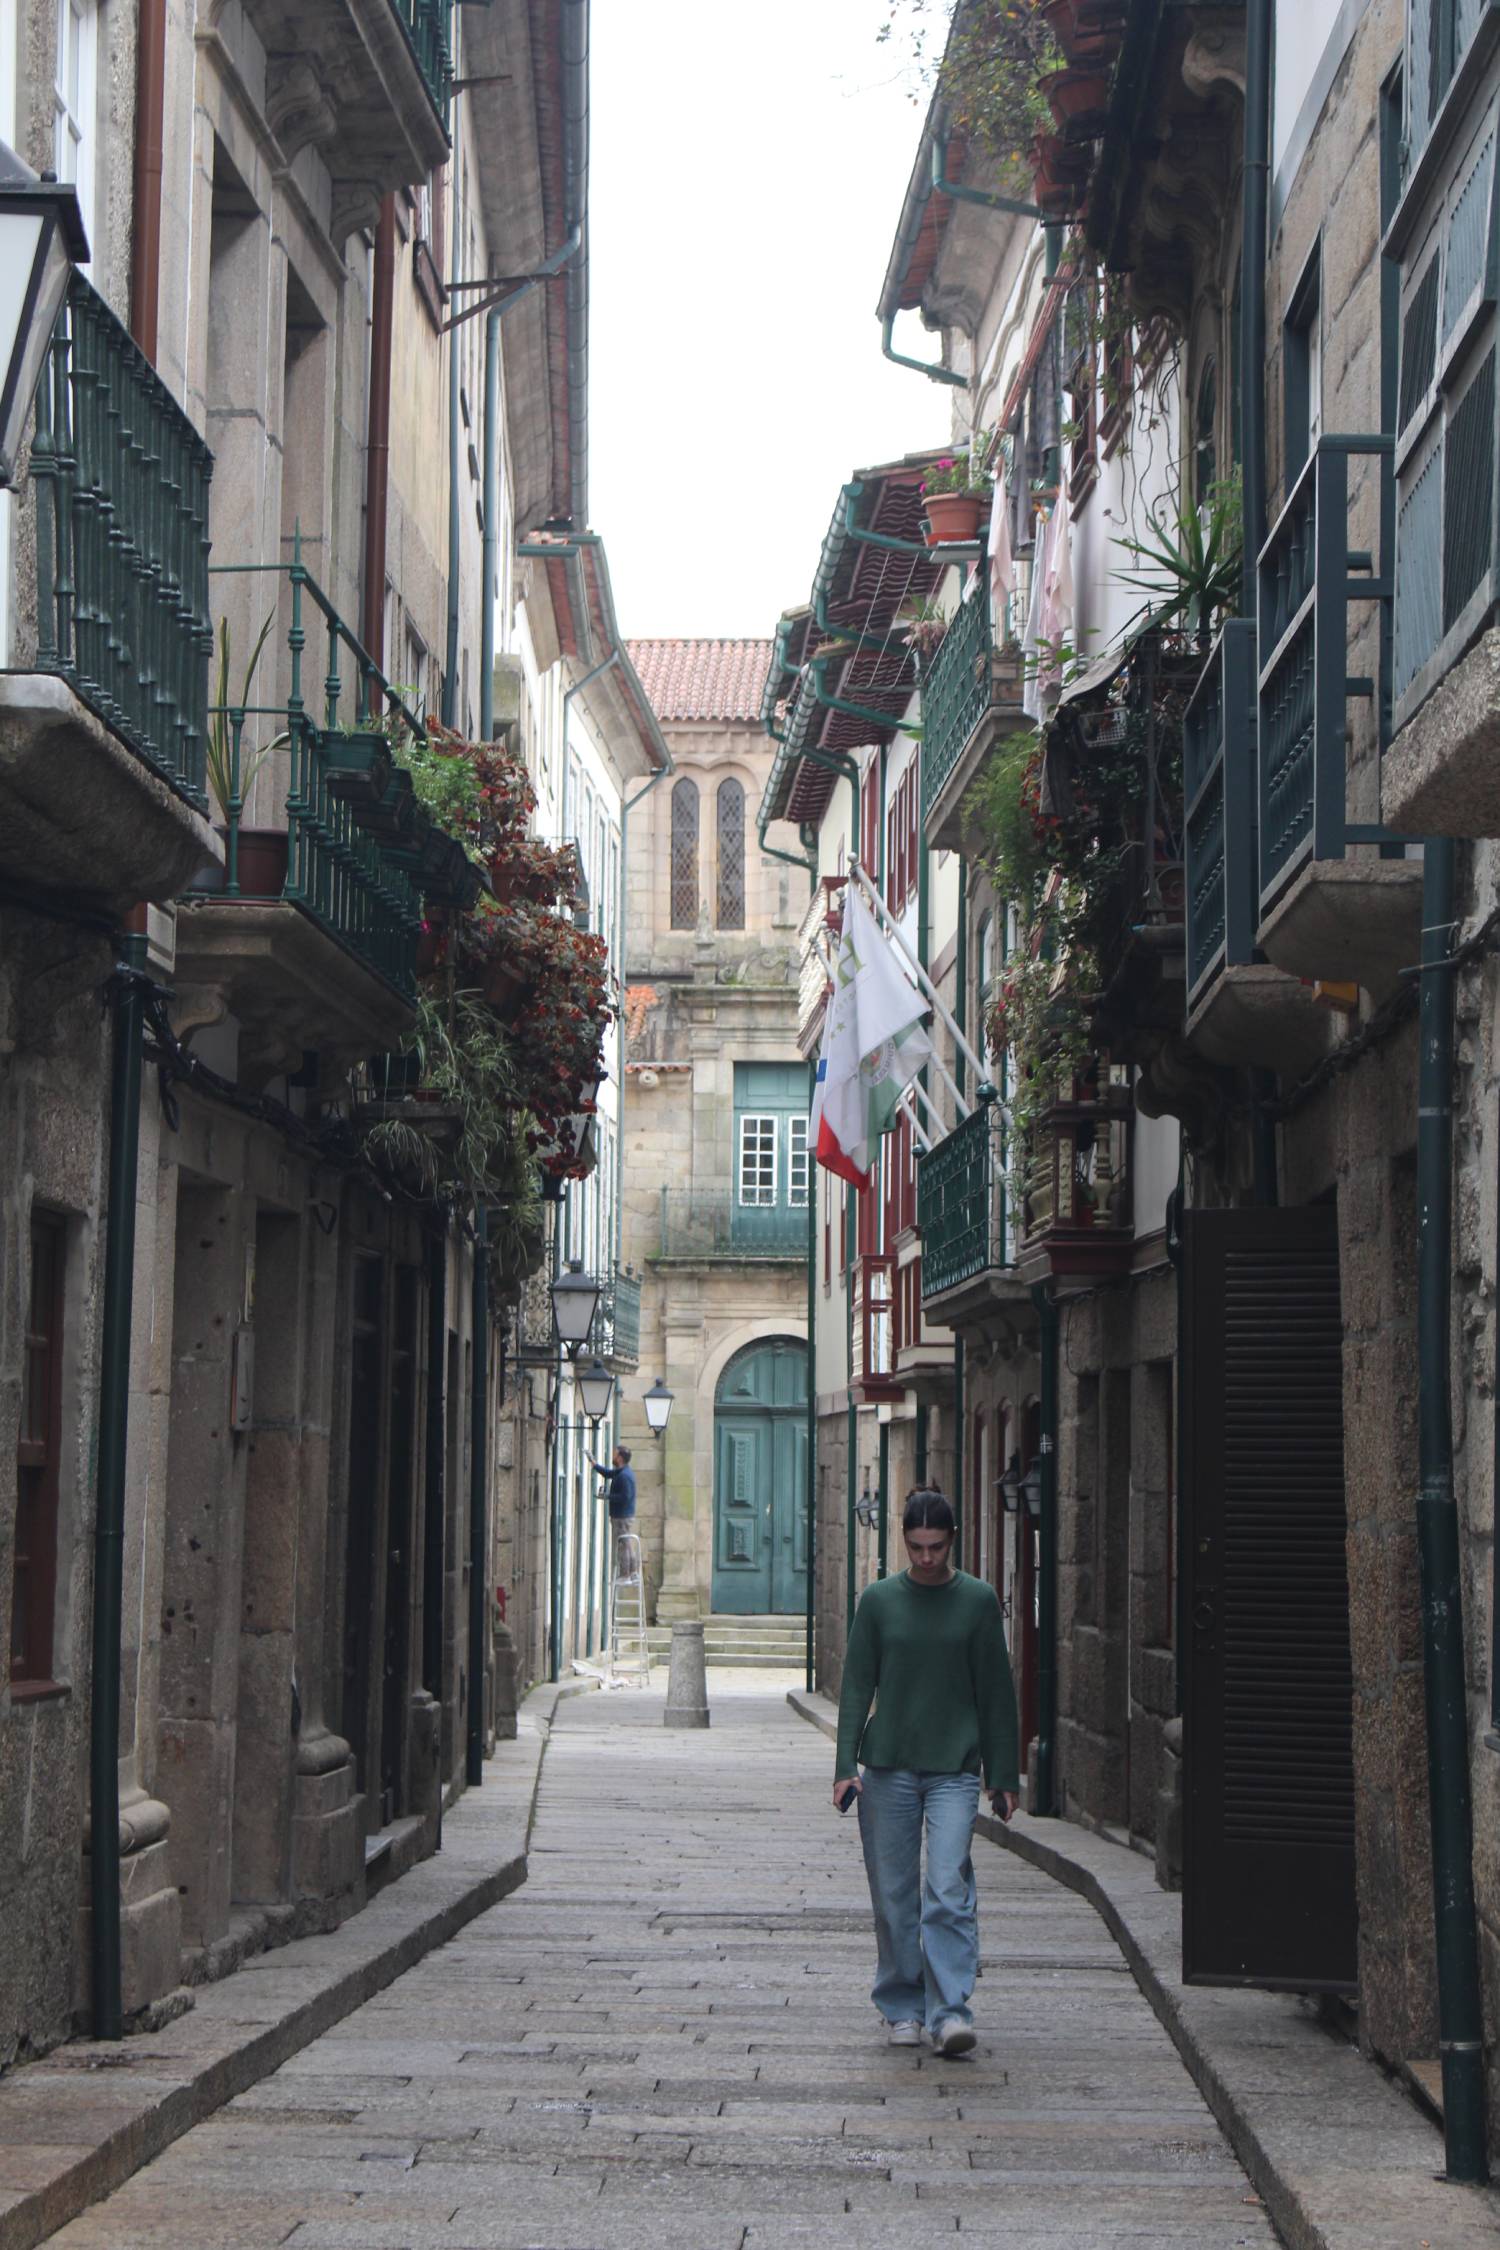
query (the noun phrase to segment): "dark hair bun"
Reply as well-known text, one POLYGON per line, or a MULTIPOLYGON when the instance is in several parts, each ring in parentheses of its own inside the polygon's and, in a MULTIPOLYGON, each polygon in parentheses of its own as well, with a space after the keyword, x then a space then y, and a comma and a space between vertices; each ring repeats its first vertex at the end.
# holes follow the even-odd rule
POLYGON ((921 1528, 953 1533, 956 1528, 956 1521, 952 1504, 946 1495, 936 1487, 916 1487, 909 1493, 903 1509, 902 1528, 905 1534, 921 1528))

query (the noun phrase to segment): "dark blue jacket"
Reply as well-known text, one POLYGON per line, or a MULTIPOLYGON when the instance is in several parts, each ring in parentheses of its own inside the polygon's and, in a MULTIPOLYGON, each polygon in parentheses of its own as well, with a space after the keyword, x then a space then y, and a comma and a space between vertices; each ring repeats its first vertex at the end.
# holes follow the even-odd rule
POLYGON ((615 1520, 632 1519, 636 1512, 636 1482, 633 1468, 627 1464, 617 1469, 607 1464, 593 1462, 596 1471, 606 1478, 610 1519, 615 1520))

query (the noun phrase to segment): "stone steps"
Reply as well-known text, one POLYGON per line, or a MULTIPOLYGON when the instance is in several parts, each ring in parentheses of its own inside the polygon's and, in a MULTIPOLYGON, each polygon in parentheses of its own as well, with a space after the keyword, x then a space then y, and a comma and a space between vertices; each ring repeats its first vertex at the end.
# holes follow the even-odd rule
MULTIPOLYGON (((708 1665, 768 1668, 801 1668, 805 1658, 805 1623, 799 1616, 718 1616, 704 1619, 705 1658, 708 1665)), ((671 1625, 659 1625, 648 1628, 648 1642, 653 1662, 665 1665, 670 1653, 671 1625)))

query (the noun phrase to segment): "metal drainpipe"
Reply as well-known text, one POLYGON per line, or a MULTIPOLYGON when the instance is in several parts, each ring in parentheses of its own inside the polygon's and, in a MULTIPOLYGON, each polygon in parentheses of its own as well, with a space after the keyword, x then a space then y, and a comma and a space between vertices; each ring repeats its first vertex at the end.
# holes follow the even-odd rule
MULTIPOLYGON (((853 1274, 858 1261, 858 1214, 856 1192, 852 1186, 845 1187, 845 1228, 846 1236, 843 1278, 846 1320, 846 1631, 845 1650, 856 1607, 855 1512, 857 1491, 857 1410, 853 1393, 853 1274)), ((861 837, 861 788, 857 770, 850 760, 844 775, 850 791, 850 833, 857 856, 861 837)))
POLYGON ((889 1466, 889 1424, 883 1421, 879 1427, 878 1550, 878 1574, 882 1579, 888 1574, 889 1466))
MULTIPOLYGON (((395 195, 389 193, 381 202, 374 243, 366 471, 366 496, 362 638, 366 650, 382 668, 385 662, 384 633, 390 434, 390 418, 396 242, 395 195)), ((365 689, 361 681, 359 701, 363 708, 365 689)))
MULTIPOLYGON (((1271 0, 1247 0, 1243 172, 1240 335, 1240 451, 1243 493, 1243 547, 1240 614, 1254 621, 1257 595, 1256 562, 1266 536, 1266 433, 1264 373, 1266 349, 1264 282, 1267 254, 1268 153, 1272 48, 1271 0)), ((1248 1074, 1251 1105, 1253 1200, 1260 1207, 1274 1207, 1278 1200, 1278 1166, 1275 1122, 1269 1110, 1276 1093, 1275 1073, 1255 1068, 1248 1074)))
POLYGON ((140 0, 137 36, 138 41, 130 303, 132 338, 145 357, 155 363, 158 338, 166 23, 166 0, 140 0))
MULTIPOLYGON (((632 811, 676 769, 669 751, 665 765, 649 778, 634 798, 626 799, 622 790, 620 858, 617 892, 617 926, 620 944, 620 979, 623 998, 626 966, 625 936, 628 875, 629 818, 632 811)), ((620 1105, 620 1127, 616 1136, 615 1171, 615 1261, 618 1268, 623 1246, 624 1089, 623 1080, 624 1031, 622 1027, 618 1040, 621 1068, 619 1089, 620 1105)))
MULTIPOLYGON (((959 1532, 958 1553, 962 1554, 965 1483, 965 1387, 966 1355, 963 1335, 954 1334, 953 1398, 954 1428, 954 1483, 953 1504, 959 1532)), ((960 855, 958 870, 958 900, 956 942, 954 1015, 959 1031, 966 1036, 967 914, 967 864, 960 855)), ((954 1077, 960 1094, 966 1094, 966 1068, 961 1050, 954 1049, 954 1077)), ((975 1540, 977 1557, 978 1530, 976 1525, 975 1540)), ((921 851, 926 856, 925 839, 921 851)))
POLYGON ((1418 1178, 1419 1491, 1417 1505, 1436 1952, 1447 2179, 1478 2184, 1487 2179, 1482 1999, 1475 1902, 1459 1524, 1454 1492, 1451 1411, 1451 1333, 1452 1087, 1454 1061, 1454 840, 1428 837, 1424 846, 1417 1158, 1418 1178))
POLYGON ((113 1025, 105 1262, 103 1292, 93 1598, 90 1721, 90 1871, 92 2011, 95 2038, 118 2041, 123 2031, 121 1953, 119 1750, 124 1521, 147 941, 144 908, 136 908, 120 941, 110 996, 113 1025))
MULTIPOLYGON (((460 635, 461 565, 460 476, 461 466, 459 350, 457 330, 448 331, 449 365, 449 473, 447 617, 444 672, 441 695, 441 716, 444 726, 456 726, 460 635)), ((455 279, 467 278, 458 273, 462 237, 460 223, 460 107, 456 101, 453 106, 450 238, 455 279)))
POLYGON ((430 1237, 428 1265, 427 1375, 423 1533, 422 1684, 437 1706, 437 1820, 440 1847, 442 1823, 441 1719, 443 1698, 442 1662, 445 1542, 444 1507, 446 1424, 445 1400, 447 1347, 447 1219, 445 1213, 430 1237))
POLYGON ((493 738, 494 716, 495 611, 498 543, 500 419, 499 394, 500 310, 492 307, 485 320, 483 505, 480 713, 480 736, 486 743, 493 738))
POLYGON ((476 1207, 471 1299, 471 1451, 468 1637, 468 1697, 466 1737, 466 1782, 472 1786, 482 1782, 485 1744, 484 1703, 485 1672, 484 1641, 487 1610, 488 1346, 488 1210, 482 1203, 476 1207))
POLYGON ((1041 1516, 1038 1603, 1038 1701, 1039 1705, 1036 1814, 1047 1817, 1056 1814, 1057 1654, 1057 1454, 1059 1313, 1049 1285, 1042 1283, 1031 1290, 1040 1321, 1041 1516))

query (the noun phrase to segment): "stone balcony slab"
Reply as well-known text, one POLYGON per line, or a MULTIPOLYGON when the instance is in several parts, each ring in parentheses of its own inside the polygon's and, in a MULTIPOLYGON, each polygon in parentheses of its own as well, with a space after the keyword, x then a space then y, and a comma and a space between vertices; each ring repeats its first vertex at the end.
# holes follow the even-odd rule
POLYGON ((1273 966, 1297 978, 1356 984, 1381 1001, 1395 989, 1402 970, 1416 963, 1420 951, 1422 872, 1420 861, 1359 857, 1309 862, 1260 925, 1259 944, 1273 966))
POLYGON ((254 1090, 282 1072, 298 1070, 306 1050, 317 1051, 320 1085, 331 1087, 358 1057, 395 1050, 415 1018, 412 1007, 293 902, 209 897, 181 901, 177 917, 175 1025, 181 1035, 233 1015, 240 1027, 240 1082, 254 1090))
POLYGON ((1500 836, 1500 627, 1493 627, 1456 663, 1391 743, 1381 765, 1381 816, 1388 826, 1407 835, 1500 836))
POLYGON ((222 846, 208 820, 88 708, 63 678, 51 673, 0 673, 0 877, 33 891, 64 893, 80 904, 114 914, 142 901, 165 902, 202 870, 222 864, 222 846))
POLYGON ((1327 1050, 1331 1019, 1300 980, 1266 964, 1226 967, 1214 980, 1185 1023, 1184 1043, 1203 1060, 1227 1067, 1265 1067, 1296 1078, 1312 1068, 1327 1050))

